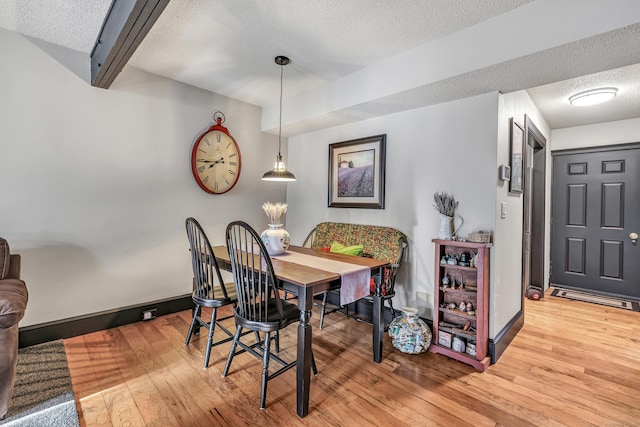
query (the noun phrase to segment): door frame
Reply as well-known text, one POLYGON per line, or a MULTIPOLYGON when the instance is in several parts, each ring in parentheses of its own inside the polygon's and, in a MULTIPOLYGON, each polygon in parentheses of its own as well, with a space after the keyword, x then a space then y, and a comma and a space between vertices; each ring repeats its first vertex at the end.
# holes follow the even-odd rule
POLYGON ((524 168, 525 172, 528 170, 527 166, 532 162, 531 176, 525 173, 523 199, 523 220, 522 243, 523 252, 521 284, 522 288, 522 309, 524 313, 524 301, 528 285, 534 283, 545 289, 545 275, 546 221, 546 186, 547 140, 535 124, 529 115, 525 115, 525 122, 524 127, 525 133, 524 168), (533 158, 530 158, 529 146, 533 147, 533 158))

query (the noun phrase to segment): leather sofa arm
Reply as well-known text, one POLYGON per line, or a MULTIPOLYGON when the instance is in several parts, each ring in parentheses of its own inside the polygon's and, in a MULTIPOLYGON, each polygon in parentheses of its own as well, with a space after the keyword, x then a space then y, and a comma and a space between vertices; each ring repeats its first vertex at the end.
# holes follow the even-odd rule
POLYGON ((0 281, 0 329, 8 328, 18 323, 24 316, 28 299, 28 294, 26 286, 22 280, 5 278, 0 281))
POLYGON ((20 254, 11 254, 10 257, 9 271, 6 279, 20 279, 21 265, 21 258, 20 254))

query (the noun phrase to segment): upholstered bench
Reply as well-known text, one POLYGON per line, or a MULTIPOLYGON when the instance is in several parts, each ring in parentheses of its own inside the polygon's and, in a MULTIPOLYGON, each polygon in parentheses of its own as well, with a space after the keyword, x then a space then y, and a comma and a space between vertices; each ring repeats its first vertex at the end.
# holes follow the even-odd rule
MULTIPOLYGON (((303 246, 327 250, 335 243, 348 247, 353 246, 362 246, 362 256, 365 256, 389 262, 391 267, 386 268, 379 292, 383 297, 383 301, 387 301, 392 313, 392 317, 396 315, 393 308, 392 299, 395 295, 395 278, 402 261, 404 252, 408 245, 406 234, 392 227, 332 222, 324 222, 317 225, 308 235, 303 246)), ((326 308, 328 291, 323 296, 322 308, 320 322, 320 328, 322 328, 324 317, 327 313, 326 308)), ((375 295, 376 291, 375 285, 371 286, 371 295, 375 295)))
POLYGON ((18 323, 24 315, 28 298, 28 294, 24 281, 20 280, 20 254, 10 254, 9 245, 5 239, 0 238, 0 420, 6 414, 12 395, 15 380, 18 345, 18 323))

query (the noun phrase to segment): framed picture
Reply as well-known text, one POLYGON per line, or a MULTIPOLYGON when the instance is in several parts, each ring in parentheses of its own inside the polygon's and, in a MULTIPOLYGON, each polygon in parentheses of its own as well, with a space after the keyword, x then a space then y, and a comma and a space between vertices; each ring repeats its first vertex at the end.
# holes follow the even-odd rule
POLYGON ((511 150, 510 148, 511 166, 511 178, 509 182, 509 191, 512 193, 523 193, 523 171, 524 165, 523 161, 524 147, 524 134, 523 127, 515 120, 511 117, 510 122, 511 150))
POLYGON ((329 151, 328 207, 384 209, 386 135, 386 134, 329 144, 329 151))

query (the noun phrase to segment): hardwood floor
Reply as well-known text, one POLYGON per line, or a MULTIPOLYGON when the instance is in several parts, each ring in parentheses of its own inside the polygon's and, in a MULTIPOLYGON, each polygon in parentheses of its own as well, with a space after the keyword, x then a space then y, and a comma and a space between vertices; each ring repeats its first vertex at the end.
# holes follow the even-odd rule
MULTIPOLYGON (((236 356, 226 379, 221 377, 230 343, 213 347, 209 369, 202 369, 206 337, 195 337, 189 346, 183 346, 190 315, 189 311, 64 340, 82 426, 240 426, 245 425, 374 426, 496 426, 638 426, 640 418, 640 313, 546 296, 540 302, 526 301, 525 325, 497 363, 481 374, 465 364, 428 352, 421 355, 405 355, 394 349, 386 336, 383 363, 373 363, 371 353, 371 325, 354 321, 336 313, 326 317, 323 330, 316 329, 320 313, 314 311, 314 351, 320 375, 311 379, 310 414, 302 420, 295 413, 295 370, 289 371, 269 382, 266 410, 259 410, 261 361, 247 354, 236 356)), ((294 358, 296 326, 289 326, 281 338, 281 355, 289 361, 294 358)))

